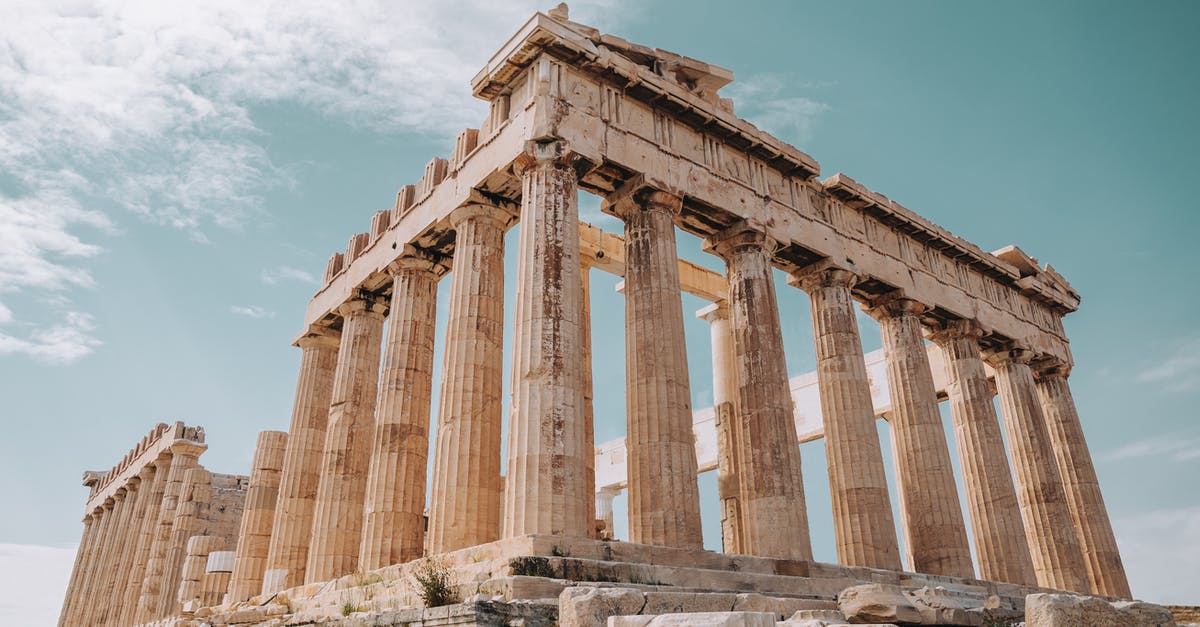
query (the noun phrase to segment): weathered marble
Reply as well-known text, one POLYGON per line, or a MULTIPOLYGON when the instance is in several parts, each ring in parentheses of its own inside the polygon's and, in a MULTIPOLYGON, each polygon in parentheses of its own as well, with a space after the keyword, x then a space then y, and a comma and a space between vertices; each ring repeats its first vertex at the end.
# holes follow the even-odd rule
POLYGON ((263 431, 258 435, 241 523, 236 543, 235 560, 227 600, 231 602, 243 601, 261 593, 266 559, 279 491, 280 478, 288 437, 287 433, 276 431, 263 431))

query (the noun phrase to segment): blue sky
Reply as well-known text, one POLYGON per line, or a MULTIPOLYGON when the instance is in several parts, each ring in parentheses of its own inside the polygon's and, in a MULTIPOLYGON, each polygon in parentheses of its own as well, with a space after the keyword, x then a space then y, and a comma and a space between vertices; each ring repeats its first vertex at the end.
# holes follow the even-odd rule
MULTIPOLYGON (((15 515, 0 516, 0 574, 32 562, 50 581, 69 568, 84 500, 80 471, 109 467, 157 421, 183 420, 206 426, 211 447, 203 462, 217 472, 247 472, 257 430, 287 428, 300 353, 289 345, 326 261, 434 157, 448 155, 457 130, 480 123, 486 108, 469 96, 468 79, 541 3, 461 1, 405 5, 365 2, 337 9, 327 2, 158 4, 6 2, 0 22, 0 441, 0 485, 15 515)), ((990 251, 1012 243, 1062 272, 1083 296, 1082 309, 1065 320, 1077 363, 1072 384, 1136 595, 1152 600, 1200 603, 1200 428, 1195 421, 1200 389, 1198 208, 1191 186, 1197 170, 1200 6, 1194 3, 768 2, 711 3, 601 0, 572 4, 572 18, 630 39, 729 67, 738 78, 721 93, 734 98, 738 113, 819 159, 824 176, 842 171, 990 251)), ((612 277, 593 272, 597 440, 624 434, 622 304, 612 277)), ((833 540, 821 444, 802 447, 815 555, 833 561, 833 540)), ((778 282, 791 374, 814 368, 806 297, 778 282)), ((712 401, 707 327, 690 315, 704 303, 684 297, 693 395, 698 408, 712 401)), ((705 476, 705 537, 716 546, 715 481, 705 476)), ((584 217, 614 232, 621 228, 588 197, 581 204, 584 217)), ((680 234, 681 255, 719 269, 691 236, 680 234)), ((864 350, 880 348, 877 325, 862 317, 864 350)), ((0 597, 0 618, 29 609, 0 597)), ((57 613, 57 604, 26 620, 34 625, 57 613)))

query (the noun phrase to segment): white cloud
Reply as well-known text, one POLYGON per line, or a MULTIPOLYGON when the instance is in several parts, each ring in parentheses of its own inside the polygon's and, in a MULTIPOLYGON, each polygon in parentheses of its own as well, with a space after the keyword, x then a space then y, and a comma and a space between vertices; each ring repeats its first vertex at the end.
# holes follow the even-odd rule
POLYGON ((36 627, 56 625, 74 562, 76 547, 56 547, 36 545, 0 544, 0 624, 36 627))
MULTIPOLYGON (((207 242, 210 228, 236 229, 263 220, 262 195, 273 186, 293 183, 263 146, 264 133, 254 122, 254 108, 277 103, 296 105, 384 133, 417 132, 446 138, 446 153, 455 131, 481 122, 487 106, 470 95, 469 80, 510 32, 547 3, 537 0, 498 3, 474 0, 393 3, 377 0, 335 5, 313 0, 262 2, 220 0, 198 3, 160 3, 117 0, 11 0, 0 23, 0 293, 90 288, 96 280, 79 261, 101 253, 100 246, 81 235, 81 228, 98 227, 111 232, 122 213, 186 232, 194 241, 207 242)), ((576 20, 622 15, 611 6, 621 0, 576 1, 576 20)), ((4 336, 8 353, 33 353, 35 345, 4 336)), ((4 323, 17 323, 6 306, 4 323)), ((54 326, 36 333, 54 334, 54 326)))
MULTIPOLYGON (((65 313, 61 322, 47 326, 40 326, 31 331, 28 338, 20 338, 0 331, 0 355, 24 355, 50 365, 63 365, 73 363, 90 353, 103 343, 91 335, 95 328, 93 317, 86 313, 70 311, 65 313)), ((11 321, 11 312, 0 304, 0 322, 4 322, 6 314, 11 321)))
POLYGON ((233 305, 228 308, 231 313, 257 319, 272 318, 276 317, 276 312, 256 305, 244 306, 233 305))
POLYGON ((1136 380, 1145 383, 1156 384, 1169 391, 1182 392, 1200 389, 1200 339, 1192 338, 1174 343, 1171 352, 1156 363, 1148 366, 1136 374, 1136 380))
POLYGON ((831 109, 828 104, 800 94, 801 90, 813 90, 828 87, 828 83, 805 82, 774 74, 756 74, 735 82, 721 90, 721 95, 734 99, 735 113, 789 143, 800 144, 807 142, 811 137, 816 118, 822 113, 831 109))
POLYGON ((288 266, 279 266, 272 269, 264 269, 261 273, 260 278, 263 283, 270 285, 275 285, 281 282, 288 281, 292 281, 316 285, 318 281, 314 275, 304 270, 288 266))
POLYGON ((1114 519, 1114 529, 1133 593, 1137 598, 1156 603, 1195 604, 1200 597, 1200 579, 1195 574, 1200 571, 1200 505, 1182 508, 1158 510, 1114 519))
POLYGON ((1200 459, 1200 436, 1192 435, 1185 433, 1177 433, 1168 435, 1157 436, 1131 442, 1105 454, 1104 459, 1112 461, 1118 461, 1141 458, 1168 459, 1178 462, 1200 459))

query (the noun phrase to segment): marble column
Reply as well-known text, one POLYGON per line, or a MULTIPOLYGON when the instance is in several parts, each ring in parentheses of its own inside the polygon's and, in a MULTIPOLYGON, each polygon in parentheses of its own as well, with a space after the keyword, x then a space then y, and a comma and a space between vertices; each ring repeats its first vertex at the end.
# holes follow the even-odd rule
POLYGON ((990 581, 998 581, 1032 586, 1037 584, 997 415, 994 404, 994 395, 985 370, 978 341, 983 334, 978 324, 968 320, 956 320, 939 326, 930 336, 943 351, 948 393, 966 495, 980 578, 990 581))
POLYGON ((155 499, 155 489, 156 465, 152 462, 142 467, 137 477, 137 497, 136 508, 131 514, 127 529, 128 539, 122 554, 120 563, 116 570, 118 576, 114 585, 113 593, 117 610, 110 615, 110 623, 118 625, 126 624, 121 615, 125 609, 125 598, 129 590, 129 577, 142 550, 144 539, 142 532, 145 526, 146 519, 156 516, 159 503, 155 499))
POLYGON ((232 602, 245 601, 261 592, 265 563, 279 490, 280 476, 288 437, 287 433, 278 431, 263 431, 258 435, 236 547, 235 559, 227 601, 232 602))
POLYGON ((206 445, 188 440, 177 440, 171 444, 171 455, 168 468, 164 475, 163 494, 147 559, 143 583, 134 622, 138 625, 162 617, 158 612, 163 599, 171 599, 175 591, 174 585, 164 589, 164 572, 178 505, 184 485, 184 478, 188 471, 198 466, 199 455, 206 449, 206 445))
POLYGON ((426 471, 429 446, 429 426, 438 281, 447 269, 427 254, 408 248, 392 266, 392 292, 371 463, 367 485, 362 544, 360 550, 361 570, 368 571, 422 557, 425 534, 426 471))
POLYGON ((822 412, 835 532, 839 562, 844 565, 901 570, 901 564, 875 416, 851 290, 859 278, 852 272, 823 262, 789 277, 789 283, 808 293, 813 324, 819 393, 822 412))
POLYGON ((209 553, 206 569, 201 585, 200 599, 199 604, 203 606, 211 606, 219 604, 229 587, 235 556, 234 551, 215 550, 209 553))
POLYGON ((366 484, 371 454, 383 325, 386 306, 373 296, 364 294, 344 303, 337 311, 343 318, 342 336, 334 379, 319 485, 313 513, 313 525, 305 577, 305 583, 325 581, 350 573, 358 567, 366 484))
POLYGON ((108 498, 93 516, 99 519, 99 525, 97 539, 89 561, 92 565, 85 579, 80 603, 73 621, 68 625, 95 625, 94 618, 101 600, 98 593, 99 586, 108 572, 106 562, 116 525, 116 516, 114 506, 116 502, 114 498, 108 498))
POLYGON ((118 502, 114 509, 116 526, 112 539, 108 557, 104 566, 105 570, 103 578, 99 583, 96 593, 98 600, 97 611, 93 616, 93 623, 98 626, 110 625, 113 621, 113 615, 119 606, 114 597, 117 590, 118 576, 126 571, 121 570, 121 564, 132 535, 130 531, 130 522, 137 507, 137 498, 140 479, 133 477, 116 494, 118 502))
POLYGON ((579 363, 582 313, 576 175, 570 155, 561 155, 559 143, 532 143, 530 152, 517 158, 523 186, 514 331, 513 389, 502 537, 542 534, 588 537, 595 520, 588 521, 595 487, 587 484, 586 469, 594 450, 584 420, 582 370, 579 363))
POLYGON ((777 244, 765 234, 746 223, 740 223, 709 237, 705 244, 706 249, 722 257, 726 263, 729 286, 728 301, 732 337, 734 377, 737 383, 736 414, 738 421, 740 470, 739 485, 743 518, 742 550, 745 554, 766 557, 811 560, 812 555, 801 470, 801 462, 770 258, 777 244))
POLYGON ((78 599, 80 584, 88 567, 87 560, 92 545, 95 541, 96 520, 89 511, 83 518, 84 529, 82 534, 72 572, 65 595, 58 622, 59 627, 67 625, 72 611, 78 604, 78 599))
POLYGON ((182 567, 181 581, 178 588, 176 600, 186 613, 192 613, 196 608, 201 606, 202 587, 209 554, 224 547, 224 540, 215 536, 205 535, 196 535, 189 539, 186 548, 186 557, 182 567))
POLYGON ((880 323, 887 364, 887 374, 892 410, 890 420, 893 455, 896 471, 907 567, 914 572, 965 578, 972 578, 975 574, 944 427, 938 405, 937 393, 922 331, 921 315, 928 309, 922 304, 904 297, 882 296, 867 312, 880 323))
POLYGON ((722 300, 700 310, 696 316, 709 322, 712 346, 713 404, 717 437, 718 461, 718 494, 721 505, 722 541, 723 552, 729 554, 743 554, 743 515, 740 500, 740 435, 735 403, 738 390, 734 366, 733 338, 730 325, 730 313, 726 301, 722 300))
POLYGON ((613 503, 615 499, 620 493, 619 489, 612 489, 606 488, 597 492, 595 498, 595 515, 598 522, 603 520, 604 526, 603 530, 598 530, 597 539, 605 539, 609 540, 613 539, 615 519, 614 521, 613 503))
POLYGON ((1020 348, 989 350, 985 357, 994 368, 1009 450, 1015 476, 1018 499, 1038 584, 1044 587, 1080 592, 1088 592, 1085 567, 1053 452, 1045 419, 1037 394, 1029 363, 1031 352, 1020 348))
POLYGON ((695 446, 674 222, 682 207, 681 197, 650 189, 619 191, 605 200, 605 207, 625 222, 625 285, 627 454, 630 540, 636 543, 695 549, 702 548, 695 446))
POLYGON ((312 516, 318 487, 341 331, 313 326, 296 343, 302 350, 301 364, 280 481, 279 491, 266 561, 262 593, 271 594, 303 584, 312 529, 312 516))
POLYGON ((212 497, 211 473, 204 468, 196 467, 189 470, 185 475, 173 525, 171 531, 171 538, 163 568, 162 589, 163 593, 160 598, 159 616, 166 617, 179 613, 180 606, 176 598, 188 541, 192 536, 204 534, 212 497))
MULTIPOLYGON (((580 338, 580 360, 582 371, 583 418, 586 444, 591 447, 592 453, 586 456, 585 476, 584 481, 594 491, 595 481, 594 393, 593 384, 593 365, 591 336, 590 281, 590 272, 593 260, 587 257, 581 257, 580 274, 581 297, 580 338)), ((589 538, 600 539, 599 519, 596 500, 592 500, 585 514, 589 522, 589 538)), ((610 511, 608 518, 604 519, 610 536, 612 532, 612 516, 610 511)))
POLYGON ((1091 457, 1068 381, 1070 367, 1060 364, 1052 364, 1039 370, 1035 375, 1037 391, 1048 428, 1050 442, 1062 481, 1069 510, 1082 554, 1092 594, 1131 599, 1130 589, 1091 457))
POLYGON ((127 577, 119 620, 120 625, 134 625, 140 595, 145 581, 147 564, 157 527, 170 465, 171 455, 169 451, 163 453, 155 460, 146 466, 152 470, 148 488, 144 487, 147 496, 144 516, 137 531, 139 539, 127 577))
POLYGON ((496 540, 499 536, 501 490, 500 483, 504 313, 504 232, 512 217, 505 210, 484 204, 472 204, 458 208, 449 216, 456 233, 432 483, 428 545, 430 554, 443 553, 496 540))

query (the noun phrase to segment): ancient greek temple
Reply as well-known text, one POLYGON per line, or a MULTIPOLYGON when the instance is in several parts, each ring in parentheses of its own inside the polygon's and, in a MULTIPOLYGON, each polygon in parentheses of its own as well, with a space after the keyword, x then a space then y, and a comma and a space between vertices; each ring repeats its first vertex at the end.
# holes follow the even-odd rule
POLYGON ((340 624, 344 616, 420 609, 411 575, 430 557, 449 565, 464 601, 482 595, 509 615, 544 606, 554 620, 522 614, 523 624, 606 624, 580 599, 614 588, 648 596, 691 593, 694 603, 759 594, 762 612, 821 611, 858 583, 946 591, 1019 612, 1028 593, 1055 590, 1126 600, 1131 595, 1069 383, 1073 358, 1061 319, 1079 307, 1079 295, 1059 273, 1012 246, 988 253, 841 173, 822 177, 817 160, 741 119, 719 90, 734 79, 729 70, 609 35, 573 21, 562 6, 531 18, 470 81, 473 94, 491 107, 479 128, 461 131, 448 158, 431 159, 422 175, 331 258, 295 343, 302 355, 289 430, 262 433, 249 477, 213 474, 199 465, 205 437, 196 427, 159 425, 109 472, 88 472, 83 538, 59 625, 212 624, 340 624), (592 270, 622 276, 625 308, 626 437, 597 444, 594 433, 589 276, 592 270), (814 562, 799 443, 818 440, 825 445, 838 564, 814 562), (717 471, 723 552, 703 551, 697 474, 717 471), (781 328, 811 319, 817 371, 788 379, 781 328), (684 333, 683 292, 712 303, 694 314, 711 326, 711 354, 688 354, 684 333), (602 196, 602 210, 624 222, 624 233, 607 233, 578 219, 579 192, 602 196), (712 360, 714 407, 693 409, 688 360, 712 360), (677 257, 679 230, 700 237, 726 270, 717 273, 677 257), (773 271, 810 298, 809 312, 779 309, 773 271), (864 355, 856 315, 860 308, 881 325, 884 350, 864 355), (614 495, 628 493, 628 540, 612 540, 614 495), (897 489, 889 492, 877 421, 888 421, 897 489), (949 402, 961 477, 956 477, 938 406, 949 402), (516 276, 504 276, 505 232, 519 227, 516 276), (439 289, 450 293, 445 337, 434 332, 439 289), (506 280, 516 282, 516 302, 504 303, 506 280), (502 393, 503 369, 511 368, 511 395, 502 393))

